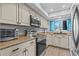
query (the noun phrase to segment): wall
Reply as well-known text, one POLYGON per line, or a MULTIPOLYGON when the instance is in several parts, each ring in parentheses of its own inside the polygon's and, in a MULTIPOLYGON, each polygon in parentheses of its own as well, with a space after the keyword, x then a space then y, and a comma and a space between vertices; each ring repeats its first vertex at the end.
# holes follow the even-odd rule
MULTIPOLYGON (((13 25, 4 24, 0 24, 0 29, 3 28, 8 28, 9 29, 10 28, 15 29, 13 28, 19 29, 19 33, 22 34, 24 34, 24 30, 35 30, 33 31, 43 32, 43 29, 36 29, 38 28, 31 27, 25 26, 27 27, 23 26, 19 26, 13 25)), ((43 17, 36 12, 34 10, 31 10, 35 13, 37 14, 35 15, 40 15, 38 16, 43 17)), ((30 10, 32 9, 28 6, 26 4, 26 8, 27 6, 29 10, 30 8, 30 10)))
POLYGON ((61 16, 65 15, 66 16, 70 14, 70 10, 62 10, 64 11, 60 11, 53 13, 49 14, 50 19, 51 18, 54 17, 57 18, 55 17, 59 18, 57 17, 61 18, 61 16))
MULTIPOLYGON (((70 13, 70 9, 66 9, 68 10, 64 10, 53 13, 49 14, 50 20, 50 21, 55 20, 68 20, 66 19, 71 18, 70 13)), ((68 32, 65 30, 61 31, 64 32, 68 32)), ((49 27, 49 32, 50 30, 50 25, 49 27)))
MULTIPOLYGON (((19 35, 21 35, 25 34, 25 30, 29 30, 27 31, 31 30, 29 31, 35 31, 39 33, 40 32, 44 32, 44 29, 31 27, 26 26, 28 27, 21 26, 9 25, 4 24, 0 24, 0 30, 1 28, 8 29, 19 29, 19 35)), ((47 31, 46 29, 45 32, 47 31)))

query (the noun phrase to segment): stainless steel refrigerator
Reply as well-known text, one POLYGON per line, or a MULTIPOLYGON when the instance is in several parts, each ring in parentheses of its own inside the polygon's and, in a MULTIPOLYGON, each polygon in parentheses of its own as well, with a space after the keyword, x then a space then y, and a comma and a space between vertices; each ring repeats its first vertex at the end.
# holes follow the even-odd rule
POLYGON ((75 45, 75 49, 78 53, 79 49, 79 10, 77 5, 74 10, 72 23, 72 28, 73 40, 75 45))

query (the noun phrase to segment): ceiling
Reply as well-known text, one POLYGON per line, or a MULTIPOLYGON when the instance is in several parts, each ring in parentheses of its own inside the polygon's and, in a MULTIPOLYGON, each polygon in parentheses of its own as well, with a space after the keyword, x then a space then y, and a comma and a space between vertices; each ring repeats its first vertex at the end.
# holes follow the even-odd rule
POLYGON ((71 7, 72 3, 40 3, 41 7, 49 14, 53 13, 58 12, 69 9, 71 7))
POLYGON ((61 15, 60 16, 62 15, 69 14, 71 6, 72 6, 72 3, 30 3, 30 5, 34 10, 35 8, 37 12, 41 13, 42 11, 42 15, 45 15, 47 17, 53 17, 61 15), (37 11, 37 9, 38 9, 38 10, 37 11))

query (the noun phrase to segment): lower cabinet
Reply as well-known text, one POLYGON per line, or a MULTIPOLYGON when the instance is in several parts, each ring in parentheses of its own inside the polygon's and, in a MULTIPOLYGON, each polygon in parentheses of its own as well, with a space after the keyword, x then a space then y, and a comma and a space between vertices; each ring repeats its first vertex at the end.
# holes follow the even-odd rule
POLYGON ((52 41, 53 39, 51 35, 47 35, 46 42, 47 47, 48 45, 52 45, 54 43, 52 41))
POLYGON ((25 48, 25 54, 24 52, 25 56, 35 56, 36 55, 35 50, 36 52, 35 47, 36 46, 32 45, 30 46, 25 48))
POLYGON ((63 36, 62 38, 61 36, 60 43, 60 47, 67 48, 69 48, 69 41, 68 36, 64 35, 63 36))
POLYGON ((36 44, 35 40, 31 40, 27 42, 26 42, 16 45, 10 47, 0 50, 0 56, 35 56, 36 54, 36 44))
POLYGON ((59 47, 65 48, 69 49, 69 42, 68 35, 56 34, 54 35, 48 35, 47 38, 47 43, 46 41, 47 46, 50 45, 56 46, 59 47))

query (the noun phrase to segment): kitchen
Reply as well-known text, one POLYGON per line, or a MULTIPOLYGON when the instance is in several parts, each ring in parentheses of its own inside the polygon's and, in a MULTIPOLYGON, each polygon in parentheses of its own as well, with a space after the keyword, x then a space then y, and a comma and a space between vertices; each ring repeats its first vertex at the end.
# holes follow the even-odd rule
POLYGON ((79 50, 78 44, 79 42, 78 38, 78 34, 79 30, 78 29, 78 25, 77 27, 79 20, 78 22, 78 18, 79 10, 78 12, 79 6, 79 5, 74 3, 0 3, 0 56, 78 56, 79 51, 78 48, 79 50))

